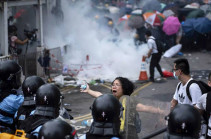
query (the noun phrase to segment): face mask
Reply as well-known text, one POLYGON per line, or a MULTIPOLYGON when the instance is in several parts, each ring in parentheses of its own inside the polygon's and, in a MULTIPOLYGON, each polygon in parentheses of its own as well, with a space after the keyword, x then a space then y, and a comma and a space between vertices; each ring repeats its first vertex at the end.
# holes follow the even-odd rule
POLYGON ((178 79, 178 76, 176 76, 176 72, 174 70, 173 74, 175 79, 178 79))

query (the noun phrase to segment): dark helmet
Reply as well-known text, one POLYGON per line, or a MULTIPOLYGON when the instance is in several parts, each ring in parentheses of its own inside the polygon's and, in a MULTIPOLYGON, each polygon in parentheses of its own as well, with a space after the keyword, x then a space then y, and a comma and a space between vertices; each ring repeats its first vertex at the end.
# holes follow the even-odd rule
POLYGON ((120 119, 123 108, 118 99, 116 98, 112 95, 108 94, 105 94, 96 98, 91 108, 92 112, 92 115, 94 120, 90 128, 89 133, 93 135, 106 136, 119 136, 120 124, 120 119))
POLYGON ((43 85, 39 88, 38 89, 36 93, 36 106, 42 106, 55 107, 59 107, 60 105, 60 99, 61 95, 60 91, 55 85, 49 84, 45 84, 43 85))
POLYGON ((167 118, 168 122, 168 128, 169 136, 168 138, 182 139, 189 138, 198 138, 200 129, 201 127, 201 118, 200 114, 197 109, 196 110, 193 106, 186 104, 180 104, 182 105, 177 105, 169 115, 167 118))
POLYGON ((45 81, 41 78, 37 76, 31 76, 27 77, 24 81, 22 85, 22 89, 24 96, 25 97, 29 96, 33 96, 41 85, 45 84, 45 81))
POLYGON ((22 85, 22 89, 24 96, 24 100, 23 105, 27 106, 31 105, 35 105, 35 98, 34 100, 36 93, 36 92, 41 85, 45 84, 45 81, 41 78, 37 76, 31 76, 27 77, 24 81, 22 85))
POLYGON ((76 135, 76 130, 74 128, 64 121, 58 119, 54 119, 54 120, 49 121, 43 125, 39 132, 38 139, 74 139, 74 138, 76 135))
POLYGON ((47 116, 57 117, 59 113, 59 108, 61 103, 60 102, 61 95, 60 91, 55 85, 49 84, 45 84, 38 88, 38 89, 36 93, 36 109, 35 114, 37 114, 47 116))
POLYGON ((119 101, 119 100, 114 97, 115 96, 108 94, 106 94, 101 96, 97 98, 96 98, 91 108, 92 112, 92 114, 94 121, 100 122, 104 122, 111 123, 115 122, 115 121, 120 119, 120 115, 122 106, 119 101))
POLYGON ((7 61, 2 61, 0 64, 0 80, 1 80, 7 84, 11 89, 15 88, 13 89, 18 89, 21 85, 21 73, 22 69, 19 64, 18 65, 15 61, 9 60, 7 61))

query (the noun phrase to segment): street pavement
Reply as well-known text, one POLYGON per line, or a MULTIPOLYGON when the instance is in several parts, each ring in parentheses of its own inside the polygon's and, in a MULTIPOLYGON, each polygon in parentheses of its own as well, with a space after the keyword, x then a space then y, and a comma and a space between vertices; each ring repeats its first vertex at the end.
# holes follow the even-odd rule
MULTIPOLYGON (((171 77, 165 80, 157 81, 153 83, 146 81, 134 81, 135 85, 136 85, 136 89, 134 93, 135 103, 141 103, 145 105, 152 106, 159 109, 164 111, 164 114, 158 114, 143 112, 139 112, 140 117, 142 122, 142 131, 137 135, 141 138, 153 132, 165 127, 165 123, 164 117, 169 113, 170 103, 174 93, 176 86, 179 81, 174 79, 175 78, 171 77)), ((74 120, 71 120, 70 123, 75 126, 79 134, 82 134, 88 131, 89 127, 83 126, 82 121, 89 119, 91 119, 90 107, 95 98, 85 93, 81 93, 79 90, 79 87, 73 87, 66 89, 64 89, 62 93, 63 93, 65 97, 64 102, 64 106, 72 110, 70 113, 74 118, 74 120)), ((162 58, 160 62, 162 69, 170 71, 173 67, 173 61, 179 58, 187 58, 190 64, 191 74, 193 78, 198 80, 202 80, 206 82, 209 72, 211 72, 211 52, 204 53, 200 52, 192 52, 190 53, 186 53, 182 56, 178 56, 171 58, 162 58)), ((91 89, 99 91, 103 93, 110 93, 110 87, 111 83, 108 82, 103 84, 93 85, 90 86, 91 89)), ((157 139, 162 138, 163 134, 154 138, 157 139)))

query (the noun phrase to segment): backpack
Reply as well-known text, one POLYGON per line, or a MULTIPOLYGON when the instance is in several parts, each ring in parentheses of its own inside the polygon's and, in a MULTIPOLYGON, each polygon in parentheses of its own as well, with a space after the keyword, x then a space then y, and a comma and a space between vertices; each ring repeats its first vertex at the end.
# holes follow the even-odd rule
MULTIPOLYGON (((189 88, 192 83, 195 83, 199 85, 201 92, 202 90, 202 95, 210 91, 211 91, 211 87, 210 87, 205 83, 202 81, 190 80, 192 81, 189 81, 186 88, 186 92, 188 97, 191 102, 192 100, 192 98, 189 91, 189 88)), ((177 88, 177 92, 178 91, 181 85, 181 82, 180 82, 177 88)))
POLYGON ((36 115, 31 115, 25 119, 21 124, 19 127, 19 129, 25 130, 24 131, 28 134, 29 134, 34 131, 37 127, 41 126, 47 122, 53 119, 54 118, 42 116, 36 115))
POLYGON ((157 46, 158 53, 162 54, 162 53, 166 51, 166 44, 162 41, 158 39, 149 38, 152 39, 155 41, 155 42, 157 46))
POLYGON ((23 121, 28 117, 29 117, 32 111, 35 110, 35 105, 29 106, 22 106, 24 105, 20 106, 17 112, 17 117, 15 119, 16 125, 18 130, 19 128, 20 124, 21 126, 22 121, 23 121))

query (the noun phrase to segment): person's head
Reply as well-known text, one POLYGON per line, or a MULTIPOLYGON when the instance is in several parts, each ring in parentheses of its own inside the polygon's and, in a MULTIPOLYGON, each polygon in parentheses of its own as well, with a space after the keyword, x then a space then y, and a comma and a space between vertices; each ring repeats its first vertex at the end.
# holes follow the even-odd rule
POLYGON ((208 84, 211 88, 211 73, 210 71, 208 78, 208 84))
POLYGON ((17 36, 17 27, 14 25, 10 25, 8 28, 8 32, 9 36, 17 36))
POLYGON ((3 89, 18 89, 21 85, 22 81, 21 83, 21 74, 22 70, 21 66, 14 61, 10 60, 6 61, 1 61, 0 64, 0 85, 1 83, 0 88, 3 89))
POLYGON ((198 110, 192 106, 187 104, 179 104, 181 105, 177 105, 169 115, 167 118, 168 122, 168 131, 165 138, 163 139, 198 139, 199 134, 201 126, 201 118, 200 114, 198 110))
POLYGON ((106 136, 113 135, 117 135, 119 134, 120 126, 120 118, 122 114, 123 108, 121 104, 117 98, 110 94, 105 94, 103 95, 102 95, 97 98, 96 98, 91 107, 92 115, 94 120, 90 128, 89 133, 92 134, 106 136))
POLYGON ((119 99, 120 97, 124 95, 128 95, 130 96, 133 92, 135 88, 134 84, 128 79, 123 77, 118 77, 112 82, 112 86, 111 90, 114 96, 119 99))
POLYGON ((51 120, 45 123, 41 128, 38 135, 38 139, 74 139, 74 138, 76 135, 76 130, 71 125, 66 122, 59 119, 53 119, 55 120, 51 120))
POLYGON ((50 50, 45 48, 44 51, 44 55, 49 55, 50 54, 50 50))
POLYGON ((145 32, 145 38, 147 39, 152 35, 150 30, 148 28, 145 32))
POLYGON ((190 73, 190 69, 188 60, 186 59, 180 58, 182 59, 178 59, 174 61, 174 65, 173 70, 174 74, 176 77, 180 77, 182 75, 189 75, 190 73))
POLYGON ((45 84, 41 86, 40 86, 37 91, 36 94, 36 109, 35 114, 37 115, 41 115, 46 116, 53 117, 55 118, 59 116, 59 112, 61 101, 60 103, 61 98, 61 94, 59 89, 54 85, 50 84, 45 84))
POLYGON ((22 89, 24 96, 24 100, 23 105, 35 105, 35 100, 34 98, 36 94, 36 92, 41 85, 45 84, 45 81, 41 78, 37 76, 31 76, 27 77, 24 81, 22 85, 22 89))

